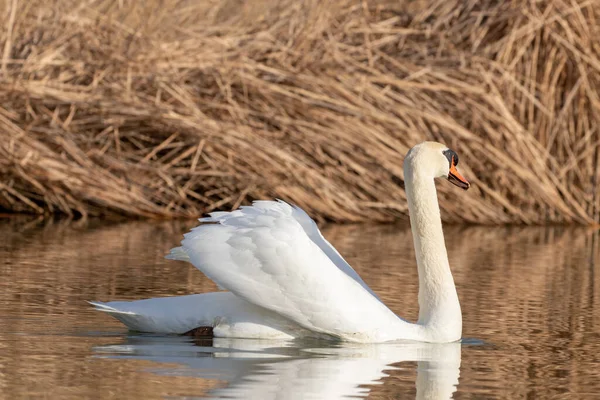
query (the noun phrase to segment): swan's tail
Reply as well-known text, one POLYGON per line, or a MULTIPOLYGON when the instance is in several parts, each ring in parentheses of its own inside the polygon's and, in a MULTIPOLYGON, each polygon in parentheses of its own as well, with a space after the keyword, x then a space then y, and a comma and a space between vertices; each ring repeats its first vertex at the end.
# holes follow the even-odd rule
POLYGON ((235 304, 232 293, 219 292, 215 293, 157 298, 133 301, 114 301, 105 303, 96 301, 88 301, 97 310, 108 314, 125 324, 129 329, 135 331, 168 334, 182 334, 200 326, 214 326, 216 318, 222 315, 221 305, 230 303, 234 306, 238 305, 239 299, 235 304))
POLYGON ((169 254, 164 257, 167 259, 172 260, 176 260, 181 261, 190 262, 190 259, 187 253, 184 249, 183 247, 176 247, 171 249, 169 254))
POLYGON ((91 301, 85 301, 90 305, 94 306, 95 310, 98 311, 105 312, 111 314, 137 315, 131 311, 119 310, 115 308, 110 306, 106 303, 91 301))
POLYGON ((155 322, 151 316, 140 314, 128 309, 126 305, 129 302, 116 302, 106 303, 91 301, 87 302, 94 307, 96 311, 104 312, 112 316, 124 324, 132 331, 151 332, 155 331, 155 322))
POLYGON ((94 301, 88 301, 96 310, 107 313, 121 322, 133 331, 172 334, 182 334, 198 326, 199 321, 195 309, 198 305, 196 296, 179 296, 177 297, 172 297, 148 299, 135 301, 117 301, 105 303, 94 301))

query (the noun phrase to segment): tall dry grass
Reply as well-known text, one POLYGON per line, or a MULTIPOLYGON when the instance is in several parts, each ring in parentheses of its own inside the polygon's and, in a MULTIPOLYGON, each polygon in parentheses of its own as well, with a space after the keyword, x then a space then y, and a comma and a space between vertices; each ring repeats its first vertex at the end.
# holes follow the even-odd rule
POLYGON ((93 215, 122 214, 137 216, 191 216, 217 208, 228 209, 255 198, 279 197, 297 203, 313 215, 337 221, 384 221, 405 216, 407 209, 402 183, 402 157, 412 145, 425 139, 443 141, 460 153, 464 174, 475 184, 465 194, 446 184, 439 184, 444 220, 483 223, 591 223, 600 221, 599 96, 600 7, 597 0, 502 1, 448 0, 396 1, 299 1, 75 0, 5 0, 0 23, 0 207, 12 211, 93 215))

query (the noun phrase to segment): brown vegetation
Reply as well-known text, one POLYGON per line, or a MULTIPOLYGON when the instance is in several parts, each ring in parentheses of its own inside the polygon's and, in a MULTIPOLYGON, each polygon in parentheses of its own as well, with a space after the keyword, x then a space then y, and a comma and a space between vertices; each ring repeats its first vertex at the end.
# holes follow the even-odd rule
POLYGON ((279 1, 93 0, 6 0, 0 22, 0 209, 21 212, 58 212, 87 215, 194 216, 217 208, 230 209, 256 198, 278 197, 297 203, 313 215, 337 221, 384 221, 404 216, 407 210, 402 183, 402 159, 409 147, 425 139, 443 141, 460 154, 462 171, 473 183, 473 189, 465 194, 445 184, 438 185, 445 220, 484 223, 599 222, 600 133, 599 128, 600 8, 595 0, 504 1, 446 0, 400 1, 279 1))

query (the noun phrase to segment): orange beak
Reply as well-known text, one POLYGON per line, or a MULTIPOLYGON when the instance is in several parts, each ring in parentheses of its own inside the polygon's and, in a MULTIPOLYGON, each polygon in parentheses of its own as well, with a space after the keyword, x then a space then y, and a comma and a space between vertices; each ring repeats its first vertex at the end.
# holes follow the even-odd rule
POLYGON ((450 170, 448 176, 448 180, 453 184, 465 190, 469 189, 470 185, 470 184, 458 171, 454 165, 451 165, 450 170))

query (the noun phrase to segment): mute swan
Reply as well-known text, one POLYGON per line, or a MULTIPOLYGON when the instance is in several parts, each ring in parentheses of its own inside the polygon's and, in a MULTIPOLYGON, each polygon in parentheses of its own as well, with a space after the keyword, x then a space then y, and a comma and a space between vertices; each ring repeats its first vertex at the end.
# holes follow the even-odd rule
POLYGON ((211 223, 198 226, 185 235, 181 247, 173 248, 167 258, 190 262, 227 292, 221 292, 123 302, 91 302, 97 310, 109 313, 133 330, 160 333, 184 333, 197 328, 216 337, 231 337, 285 339, 301 337, 331 337, 354 342, 382 342, 402 339, 429 342, 451 342, 461 339, 462 315, 446 252, 434 178, 443 177, 463 189, 469 189, 469 182, 457 171, 458 155, 440 143, 424 142, 412 148, 404 159, 404 177, 419 277, 419 317, 417 323, 410 323, 400 318, 384 305, 352 268, 322 235, 314 221, 301 209, 281 201, 259 201, 231 212, 214 212, 199 221, 211 223))

